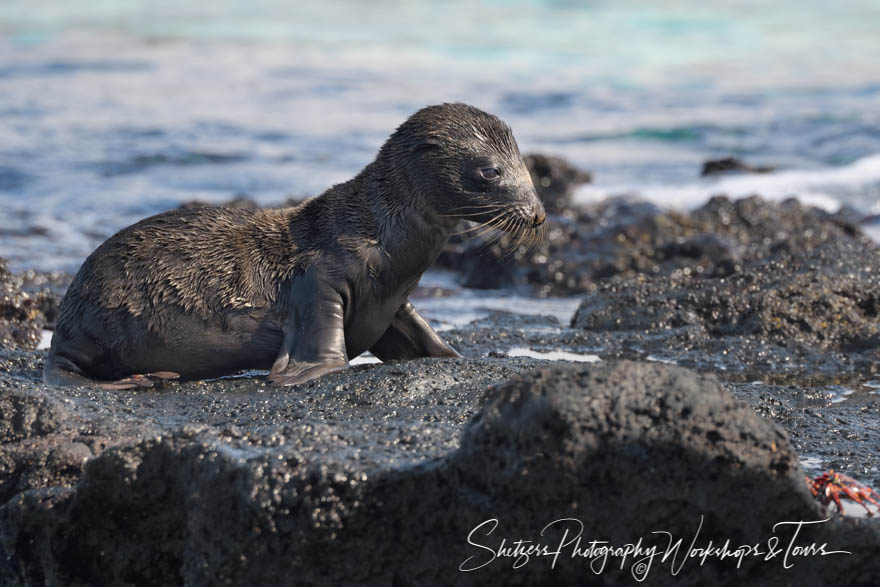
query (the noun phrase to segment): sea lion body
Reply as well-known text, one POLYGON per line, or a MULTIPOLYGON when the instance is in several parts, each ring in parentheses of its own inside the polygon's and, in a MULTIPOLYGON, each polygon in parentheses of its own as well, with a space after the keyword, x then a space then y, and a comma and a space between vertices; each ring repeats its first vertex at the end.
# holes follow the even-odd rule
POLYGON ((278 210, 199 208, 173 210, 148 218, 113 235, 86 260, 63 299, 43 377, 47 383, 66 384, 125 381, 132 376, 160 371, 178 373, 182 379, 198 379, 229 374, 245 369, 270 369, 270 379, 277 384, 296 384, 348 366, 348 360, 369 349, 382 360, 460 355, 443 342, 408 302, 408 296, 441 251, 458 219, 464 217, 523 233, 538 228, 545 216, 508 127, 495 117, 463 104, 447 104, 423 109, 404 122, 381 149, 376 159, 353 179, 295 207, 278 210))

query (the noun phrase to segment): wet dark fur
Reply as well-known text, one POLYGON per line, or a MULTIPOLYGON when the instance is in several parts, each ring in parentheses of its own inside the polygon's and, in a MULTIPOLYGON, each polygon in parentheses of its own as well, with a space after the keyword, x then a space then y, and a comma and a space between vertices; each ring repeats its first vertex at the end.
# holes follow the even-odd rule
POLYGON ((402 124, 381 149, 376 159, 355 177, 292 209, 251 211, 239 209, 203 208, 174 210, 148 218, 115 234, 86 259, 63 300, 44 376, 49 383, 82 383, 89 380, 114 380, 133 374, 162 370, 176 372, 186 379, 220 376, 247 368, 272 369, 277 383, 295 383, 347 366, 347 360, 371 348, 383 359, 455 355, 411 309, 406 298, 441 251, 459 217, 494 223, 505 230, 529 230, 543 222, 543 213, 509 127, 495 117, 460 103, 423 108, 402 124), (482 180, 475 170, 489 166, 502 171, 495 181, 482 180), (499 208, 507 224, 499 225, 499 208))

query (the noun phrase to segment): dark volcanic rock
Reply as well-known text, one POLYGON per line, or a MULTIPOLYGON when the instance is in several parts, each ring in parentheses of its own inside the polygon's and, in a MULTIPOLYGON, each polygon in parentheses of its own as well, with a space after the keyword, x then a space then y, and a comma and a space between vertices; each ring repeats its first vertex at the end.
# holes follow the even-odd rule
MULTIPOLYGON (((122 392, 50 388, 27 381, 34 368, 24 364, 0 377, 4 390, 3 458, 32 441, 65 453, 32 461, 30 478, 45 480, 25 485, 0 510, 0 543, 9 558, 0 575, 12 584, 340 584, 398 585, 425 584, 630 584, 634 560, 611 559, 601 575, 594 575, 583 557, 572 558, 573 545, 566 546, 552 570, 550 557, 533 557, 517 570, 512 557, 490 561, 489 548, 523 539, 555 546, 582 521, 584 550, 592 539, 666 548, 665 530, 688 545, 697 531, 697 544, 766 544, 774 534, 787 546, 794 532, 771 527, 779 521, 818 520, 826 517, 808 493, 786 434, 725 392, 714 379, 660 364, 622 363, 525 371, 535 362, 507 359, 416 361, 355 368, 294 389, 267 388, 254 378, 176 385, 164 391, 122 392), (111 449, 96 443, 83 450, 84 437, 113 437, 111 449), (70 475, 60 476, 55 461, 65 463, 70 475), (494 532, 483 522, 498 519, 494 532), (471 573, 458 570, 487 564, 471 573)), ((880 574, 880 538, 876 524, 838 519, 800 531, 796 545, 827 542, 831 550, 850 550, 854 554, 796 558, 794 568, 784 570, 781 558, 746 557, 738 570, 736 560, 689 562, 673 577, 670 563, 654 559, 649 584, 689 585, 789 582, 867 585, 880 574)), ((5 465, 3 478, 16 474, 5 465)))
POLYGON ((193 200, 184 202, 179 205, 179 208, 184 209, 212 207, 225 207, 251 210, 255 210, 259 208, 258 204, 253 200, 245 195, 239 195, 221 204, 217 204, 200 200, 193 200))
POLYGON ((548 214, 561 214, 570 208, 571 199, 575 188, 579 185, 591 182, 592 178, 590 173, 577 169, 564 159, 559 157, 534 153, 524 155, 523 159, 530 173, 532 181, 541 200, 548 214))
POLYGON ((707 176, 733 172, 758 173, 767 173, 775 171, 775 167, 771 166, 752 166, 735 157, 728 157, 715 160, 709 160, 704 163, 701 172, 701 176, 707 176))
POLYGON ((596 293, 587 297, 573 319, 574 326, 591 330, 640 330, 648 332, 665 332, 678 328, 689 328, 696 338, 754 335, 779 344, 795 344, 842 351, 860 351, 880 348, 880 251, 873 245, 845 243, 825 244, 804 254, 784 250, 759 262, 749 261, 742 271, 726 277, 700 277, 680 274, 646 280, 635 279, 612 281, 602 285, 596 293))
MULTIPOLYGON (((257 202, 246 195, 237 195, 231 199, 220 203, 215 203, 198 200, 187 201, 180 204, 179 208, 187 209, 191 208, 212 207, 225 207, 252 210, 256 210, 261 207, 257 202)), ((295 206, 300 204, 308 198, 308 196, 292 196, 281 202, 266 207, 271 208, 281 208, 295 206)))
MULTIPOLYGON (((667 275, 640 274, 609 279, 584 298, 571 324, 576 332, 563 332, 555 344, 569 348, 599 349, 603 358, 644 358, 660 360, 718 374, 738 396, 788 429, 801 453, 876 486, 880 481, 876 438, 878 399, 874 393, 880 378, 880 248, 835 216, 815 216, 812 223, 802 207, 784 203, 782 208, 793 212, 786 218, 754 199, 736 203, 714 199, 714 215, 729 219, 729 234, 744 246, 731 250, 730 273, 704 267, 702 271, 682 269, 667 275), (750 243, 748 234, 766 235, 750 243)), ((693 215, 707 213, 706 207, 693 215)))
POLYGON ((753 199, 732 203, 717 198, 693 215, 698 218, 710 213, 727 225, 726 233, 719 227, 719 237, 743 244, 730 248, 726 257, 718 256, 714 264, 679 269, 667 274, 620 276, 605 281, 583 300, 571 323, 586 335, 602 339, 592 344, 606 350, 605 356, 629 356, 624 349, 633 349, 703 371, 725 371, 725 378, 811 386, 855 383, 856 389, 880 375, 880 248, 847 223, 789 202, 776 209, 753 199))
POLYGON ((829 242, 869 244, 870 240, 846 218, 803 205, 792 199, 781 203, 773 203, 754 197, 734 201, 720 195, 692 213, 663 211, 651 204, 616 197, 572 212, 571 217, 551 217, 546 242, 534 252, 523 247, 512 253, 508 252, 509 239, 504 237, 488 247, 482 242, 453 241, 439 261, 440 265, 460 271, 464 286, 485 288, 524 287, 541 295, 568 295, 596 290, 600 281, 617 276, 690 274, 710 276, 726 276, 741 271, 744 259, 757 260, 768 258, 782 249, 799 253, 829 242))
POLYGON ((9 272, 6 260, 0 257, 0 348, 14 348, 33 349, 39 344, 43 328, 52 327, 60 301, 61 293, 69 282, 66 276, 59 274, 45 274, 30 272, 23 275, 15 275, 9 272))

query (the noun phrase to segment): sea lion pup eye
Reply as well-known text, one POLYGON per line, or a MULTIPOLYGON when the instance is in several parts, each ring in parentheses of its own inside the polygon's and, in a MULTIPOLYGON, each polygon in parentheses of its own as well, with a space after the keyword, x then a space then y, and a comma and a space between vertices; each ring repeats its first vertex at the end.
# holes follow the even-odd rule
POLYGON ((43 377, 48 384, 93 385, 116 389, 148 386, 170 379, 192 380, 232 374, 245 369, 269 369, 269 380, 280 385, 296 385, 349 366, 349 359, 368 350, 382 360, 461 356, 438 336, 408 301, 408 296, 443 249, 452 230, 463 219, 511 234, 514 244, 536 239, 542 234, 545 215, 510 128, 498 118, 466 104, 443 104, 420 109, 396 129, 372 162, 356 176, 295 207, 278 210, 250 210, 238 208, 193 208, 172 210, 138 222, 112 236, 86 259, 63 298, 43 377))
POLYGON ((494 180, 498 178, 500 174, 499 170, 495 168, 483 168, 479 170, 479 171, 482 178, 486 180, 490 181, 494 180))

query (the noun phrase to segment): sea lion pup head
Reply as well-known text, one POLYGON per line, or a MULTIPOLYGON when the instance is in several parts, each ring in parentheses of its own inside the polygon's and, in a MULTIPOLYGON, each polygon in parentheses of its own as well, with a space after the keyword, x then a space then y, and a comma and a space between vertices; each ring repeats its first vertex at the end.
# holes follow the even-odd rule
POLYGON ((483 226, 511 234, 513 246, 539 243, 543 238, 546 216, 510 127, 497 117, 465 104, 455 103, 425 107, 409 117, 388 140, 380 153, 380 158, 391 154, 396 161, 404 157, 414 164, 403 166, 411 197, 419 204, 430 207, 439 216, 476 222, 475 230, 483 226))

